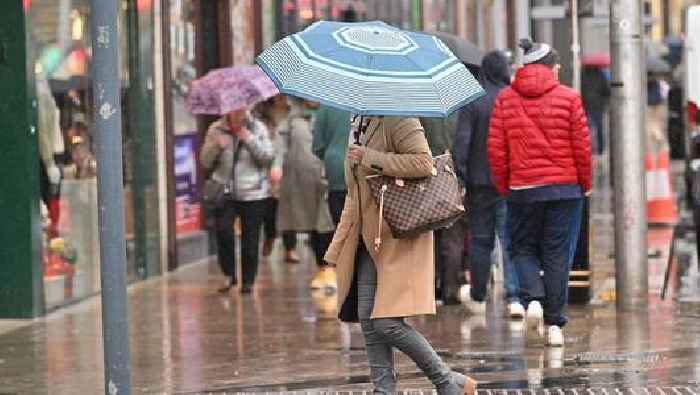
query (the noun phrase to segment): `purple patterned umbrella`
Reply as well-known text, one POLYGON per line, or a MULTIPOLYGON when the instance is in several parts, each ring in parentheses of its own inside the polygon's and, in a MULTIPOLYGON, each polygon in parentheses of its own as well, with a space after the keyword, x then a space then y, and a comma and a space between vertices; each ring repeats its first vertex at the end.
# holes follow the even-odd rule
POLYGON ((236 66, 214 70, 203 77, 193 81, 187 100, 187 106, 189 111, 195 114, 222 115, 265 100, 280 93, 271 79, 257 66, 236 66))

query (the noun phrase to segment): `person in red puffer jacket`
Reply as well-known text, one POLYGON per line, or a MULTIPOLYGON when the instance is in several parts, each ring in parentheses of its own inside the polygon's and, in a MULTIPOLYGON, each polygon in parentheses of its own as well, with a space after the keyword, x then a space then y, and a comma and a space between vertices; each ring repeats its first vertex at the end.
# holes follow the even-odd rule
POLYGON ((560 84, 558 77, 560 66, 558 53, 548 45, 524 39, 520 45, 524 52, 524 66, 518 70, 510 87, 503 90, 496 99, 490 122, 488 145, 489 164, 497 191, 508 199, 508 225, 511 239, 512 259, 518 271, 521 284, 521 296, 528 307, 528 329, 537 330, 542 320, 547 327, 547 345, 563 346, 562 328, 567 320, 563 313, 566 302, 572 247, 578 231, 572 230, 580 220, 583 197, 591 191, 591 147, 588 126, 580 95, 573 90, 560 84))

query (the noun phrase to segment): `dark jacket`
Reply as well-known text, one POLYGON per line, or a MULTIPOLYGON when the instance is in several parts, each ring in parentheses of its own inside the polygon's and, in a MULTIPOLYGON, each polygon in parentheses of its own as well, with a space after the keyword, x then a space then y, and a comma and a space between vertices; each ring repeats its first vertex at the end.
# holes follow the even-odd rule
POLYGON ((458 122, 458 111, 446 118, 420 118, 420 121, 425 131, 427 140, 433 156, 443 155, 446 151, 451 151, 453 144, 458 122))
POLYGON ((608 80, 601 69, 596 67, 585 67, 582 72, 582 98, 584 105, 587 114, 591 115, 604 113, 607 109, 611 93, 610 84, 608 80))
POLYGON ((486 95, 466 106, 459 111, 458 125, 453 147, 453 157, 458 176, 467 185, 492 187, 493 183, 488 161, 487 144, 489 129, 489 123, 494 102, 500 91, 507 86, 510 80, 510 68, 507 58, 501 53, 496 51, 486 55, 483 60, 479 80, 486 93, 486 95))

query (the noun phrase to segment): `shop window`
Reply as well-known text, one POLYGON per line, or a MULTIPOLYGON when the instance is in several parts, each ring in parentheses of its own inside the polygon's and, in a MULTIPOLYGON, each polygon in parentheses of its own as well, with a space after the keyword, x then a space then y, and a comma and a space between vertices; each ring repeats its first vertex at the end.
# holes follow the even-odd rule
POLYGON ((197 178, 196 152, 198 148, 197 139, 197 118, 187 110, 185 104, 191 83, 197 77, 196 64, 196 15, 195 0, 177 0, 171 2, 169 23, 170 29, 171 75, 171 110, 175 139, 174 155, 175 169, 174 168, 176 203, 175 201, 176 231, 179 238, 185 237, 201 230, 201 208, 197 192, 197 178))
POLYGON ((40 188, 42 200, 43 257, 46 303, 50 309, 69 300, 89 295, 99 289, 99 243, 97 239, 96 180, 96 165, 93 136, 90 126, 91 108, 89 65, 91 56, 89 30, 89 6, 87 1, 35 1, 24 3, 28 7, 29 33, 28 52, 35 71, 37 114, 37 129, 40 157, 40 188))
POLYGON ((429 0, 424 2, 424 22, 426 31, 439 31, 451 33, 455 33, 454 24, 454 15, 453 11, 454 7, 454 0, 429 0))
MULTIPOLYGON (((25 2, 28 31, 28 62, 35 67, 36 127, 39 145, 41 205, 42 215, 44 289, 47 307, 52 308, 99 292, 99 246, 97 220, 97 165, 92 117, 92 83, 90 73, 92 58, 90 27, 90 0, 33 0, 25 2)), ((154 156, 148 152, 129 149, 129 145, 145 147, 143 143, 153 139, 153 128, 144 128, 129 122, 128 106, 124 106, 124 193, 130 280, 140 278, 138 261, 156 266, 150 273, 158 272, 157 248, 149 248, 149 243, 158 246, 157 214, 143 214, 157 204, 155 174, 145 179, 141 189, 135 189, 130 175, 137 163, 149 168, 146 158, 154 156), (134 235, 139 233, 145 236, 142 242, 136 241, 134 235), (140 202, 141 212, 134 212, 135 202, 140 202)), ((121 2, 119 19, 120 67, 124 104, 128 103, 136 81, 143 77, 139 85, 147 92, 149 73, 129 74, 130 51, 127 20, 128 1, 121 2)), ((142 48, 132 50, 153 53, 142 49, 152 44, 145 30, 140 37, 142 48)), ((149 102, 148 94, 139 94, 141 106, 149 102)))
MULTIPOLYGON (((380 20, 400 28, 411 30, 415 30, 419 28, 415 15, 419 14, 418 3, 412 0, 277 0, 277 6, 279 18, 278 22, 278 30, 282 36, 294 33, 303 29, 315 21, 326 20, 355 22, 373 20, 380 20)), ((437 5, 445 1, 436 1, 436 9, 441 10, 437 5)))

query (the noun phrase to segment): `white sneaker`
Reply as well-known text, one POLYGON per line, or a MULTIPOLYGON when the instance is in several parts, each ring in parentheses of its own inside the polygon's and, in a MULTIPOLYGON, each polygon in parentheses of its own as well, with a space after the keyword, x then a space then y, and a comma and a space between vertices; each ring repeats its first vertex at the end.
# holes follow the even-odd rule
POLYGON ((525 316, 525 310, 521 303, 515 302, 513 302, 509 304, 508 309, 508 313, 510 318, 515 319, 523 319, 525 316))
POLYGON ((564 352, 563 347, 550 347, 546 349, 545 358, 545 366, 551 369, 560 369, 564 366, 563 362, 564 352))
POLYGON ((466 305, 470 300, 471 302, 470 290, 470 286, 469 284, 465 284, 460 287, 458 294, 458 299, 459 299, 461 303, 466 305))
POLYGON ((547 337, 546 344, 551 347, 562 347, 564 342, 563 335, 561 328, 557 326, 549 326, 547 332, 547 337))
POLYGON ((537 301, 532 301, 528 306, 526 317, 527 321, 527 329, 533 331, 538 330, 543 323, 544 313, 541 304, 537 301))
POLYGON ((466 284, 459 288, 458 298, 463 305, 473 314, 485 314, 486 310, 486 302, 480 302, 472 300, 470 292, 470 285, 466 284))
POLYGON ((466 306, 472 314, 479 315, 485 315, 487 303, 485 301, 481 302, 470 300, 466 305, 466 306))

